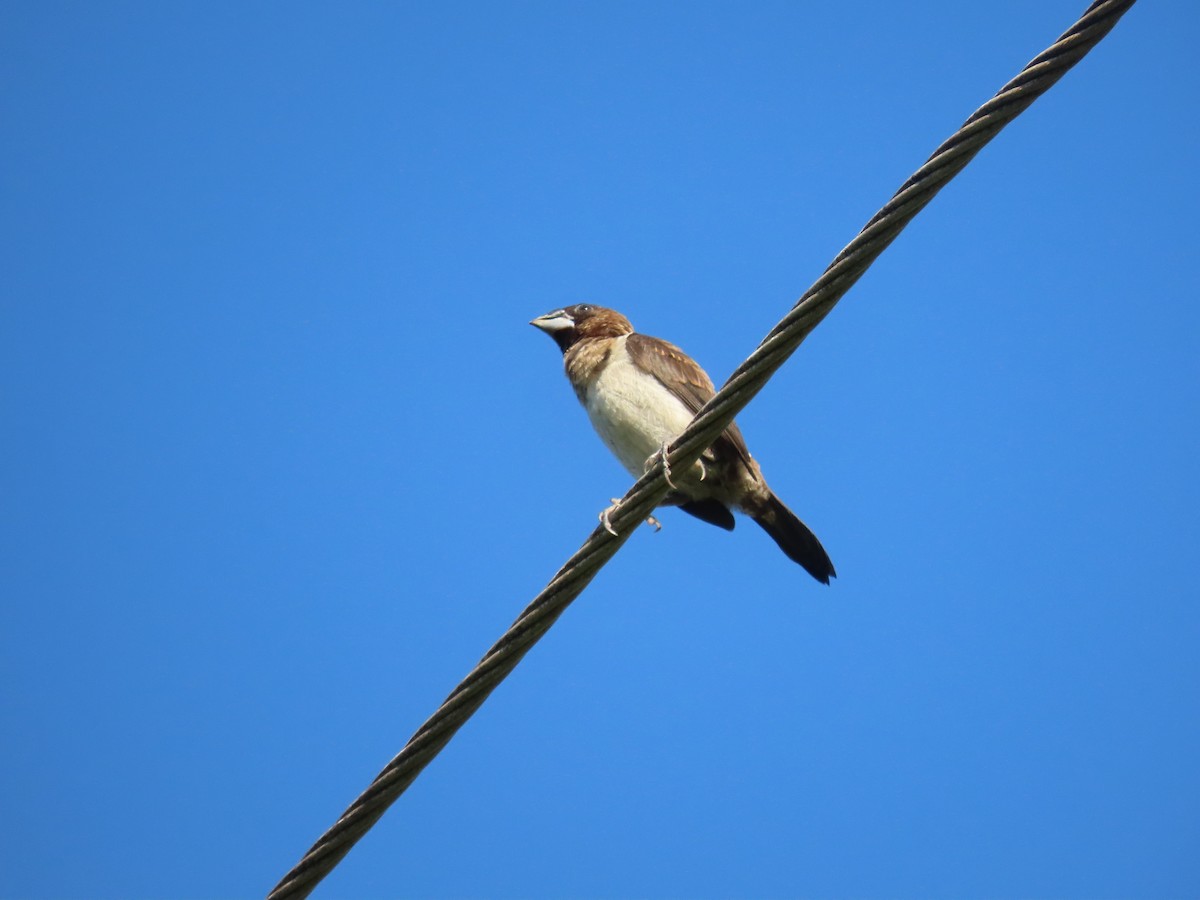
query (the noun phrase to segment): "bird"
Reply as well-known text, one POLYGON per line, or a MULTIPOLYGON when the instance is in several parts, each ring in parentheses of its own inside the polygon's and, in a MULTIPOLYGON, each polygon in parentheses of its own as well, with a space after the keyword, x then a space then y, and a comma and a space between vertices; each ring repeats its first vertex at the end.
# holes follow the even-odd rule
MULTIPOLYGON (((562 352, 566 376, 604 444, 633 476, 639 478, 716 392, 712 380, 694 360, 671 342, 636 332, 624 314, 598 305, 580 303, 548 312, 529 322, 552 338, 562 352)), ((734 510, 751 517, 775 542, 784 553, 824 585, 837 573, 818 537, 770 490, 737 425, 732 423, 686 472, 665 470, 671 488, 661 505, 673 506, 707 523, 731 531, 735 528, 734 510)), ((606 516, 610 509, 601 514, 602 523, 612 531, 606 516)))

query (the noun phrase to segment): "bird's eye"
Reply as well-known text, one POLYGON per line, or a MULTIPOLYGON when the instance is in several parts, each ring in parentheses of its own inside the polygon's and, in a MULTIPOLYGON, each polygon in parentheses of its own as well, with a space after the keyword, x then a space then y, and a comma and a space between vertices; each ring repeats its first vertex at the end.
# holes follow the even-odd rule
POLYGON ((581 304, 577 306, 577 311, 581 313, 590 313, 593 311, 593 307, 588 304, 581 304))

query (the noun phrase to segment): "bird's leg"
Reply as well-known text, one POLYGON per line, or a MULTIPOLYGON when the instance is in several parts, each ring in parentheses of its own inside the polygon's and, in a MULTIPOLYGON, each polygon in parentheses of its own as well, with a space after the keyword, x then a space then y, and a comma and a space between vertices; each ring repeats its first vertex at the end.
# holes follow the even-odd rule
POLYGON ((662 530, 662 524, 655 516, 651 515, 645 520, 647 525, 652 526, 655 530, 656 533, 662 530))
POLYGON ((660 446, 658 450, 647 459, 646 468, 647 470, 653 466, 656 460, 661 459, 664 478, 671 489, 678 489, 671 478, 671 469, 669 463, 667 453, 669 441, 664 441, 660 446))

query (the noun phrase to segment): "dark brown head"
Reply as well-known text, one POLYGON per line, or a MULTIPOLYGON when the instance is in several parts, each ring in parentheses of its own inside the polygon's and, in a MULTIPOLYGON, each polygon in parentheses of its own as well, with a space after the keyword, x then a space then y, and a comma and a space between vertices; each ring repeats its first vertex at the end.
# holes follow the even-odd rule
POLYGON ((629 320, 614 310, 586 303, 555 310, 530 321, 532 325, 547 333, 564 353, 580 340, 616 337, 632 333, 633 328, 629 320))

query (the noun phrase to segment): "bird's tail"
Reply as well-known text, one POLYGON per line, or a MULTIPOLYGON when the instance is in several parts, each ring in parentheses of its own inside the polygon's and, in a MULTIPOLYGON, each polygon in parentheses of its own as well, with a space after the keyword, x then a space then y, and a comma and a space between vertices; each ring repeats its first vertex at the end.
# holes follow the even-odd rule
POLYGON ((810 575, 823 584, 828 584, 831 577, 836 577, 835 569, 828 555, 816 536, 774 493, 768 493, 767 499, 755 504, 755 509, 747 511, 758 525, 771 537, 788 557, 803 567, 810 575))

